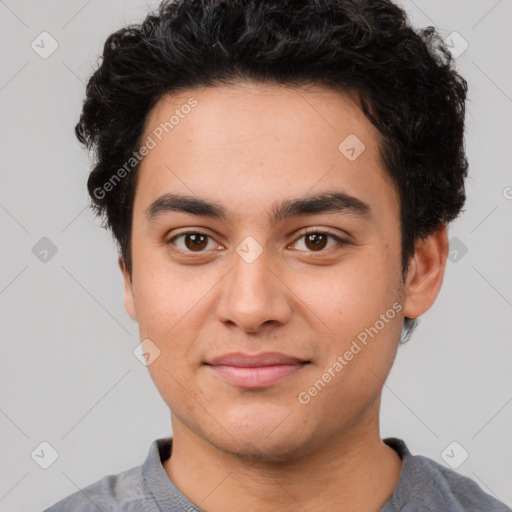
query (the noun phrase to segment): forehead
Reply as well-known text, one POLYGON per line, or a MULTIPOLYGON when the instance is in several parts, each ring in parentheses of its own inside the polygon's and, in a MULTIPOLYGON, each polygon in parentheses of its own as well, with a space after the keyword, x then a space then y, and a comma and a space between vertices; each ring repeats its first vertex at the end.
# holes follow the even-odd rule
POLYGON ((136 197, 136 206, 142 208, 164 193, 185 193, 209 198, 230 208, 256 213, 280 198, 304 195, 316 189, 334 189, 350 195, 374 196, 389 194, 387 208, 396 209, 396 190, 383 166, 380 154, 380 134, 365 116, 354 97, 322 86, 291 88, 280 85, 240 83, 234 85, 200 88, 162 97, 146 118, 143 141, 151 140, 151 147, 141 164, 136 197))
POLYGON ((354 95, 340 92, 318 85, 296 88, 292 88, 277 84, 254 84, 249 81, 215 87, 197 88, 174 95, 164 95, 147 116, 145 133, 154 137, 158 143, 164 141, 172 144, 172 139, 193 145, 196 150, 203 147, 211 152, 214 148, 208 146, 242 147, 260 152, 266 143, 280 141, 283 150, 287 144, 291 144, 295 154, 302 149, 323 148, 329 151, 336 148, 339 137, 353 133, 366 140, 371 147, 374 138, 379 140, 379 133, 367 119, 358 105, 354 95))

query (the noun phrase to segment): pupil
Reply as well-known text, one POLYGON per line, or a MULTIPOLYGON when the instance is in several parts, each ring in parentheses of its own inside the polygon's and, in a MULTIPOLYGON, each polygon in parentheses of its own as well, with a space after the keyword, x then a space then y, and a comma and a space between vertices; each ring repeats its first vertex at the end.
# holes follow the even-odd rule
POLYGON ((187 239, 193 243, 193 247, 188 247, 191 249, 196 248, 200 248, 198 249, 204 248, 205 244, 206 237, 204 235, 198 234, 191 234, 187 236, 187 239))
POLYGON ((322 248, 325 246, 325 242, 326 238, 323 234, 319 233, 316 233, 308 235, 307 240, 313 244, 313 248, 322 248))

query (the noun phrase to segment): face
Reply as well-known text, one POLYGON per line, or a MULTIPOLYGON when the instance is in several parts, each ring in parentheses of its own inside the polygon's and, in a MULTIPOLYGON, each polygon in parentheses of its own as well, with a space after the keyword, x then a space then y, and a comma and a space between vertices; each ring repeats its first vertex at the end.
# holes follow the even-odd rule
POLYGON ((348 435, 377 419, 380 393, 394 358, 406 309, 402 283, 399 202, 396 190, 380 161, 379 134, 350 96, 319 87, 297 89, 241 84, 201 89, 163 98, 148 115, 143 140, 151 146, 141 165, 134 203, 132 231, 132 275, 125 274, 127 312, 139 323, 141 340, 148 339, 161 352, 147 368, 161 395, 171 410, 174 429, 180 428, 231 454, 254 450, 264 457, 277 459, 307 452, 319 443, 348 435), (275 353, 258 360, 245 358, 265 353, 275 353), (234 353, 241 357, 223 358, 234 353))

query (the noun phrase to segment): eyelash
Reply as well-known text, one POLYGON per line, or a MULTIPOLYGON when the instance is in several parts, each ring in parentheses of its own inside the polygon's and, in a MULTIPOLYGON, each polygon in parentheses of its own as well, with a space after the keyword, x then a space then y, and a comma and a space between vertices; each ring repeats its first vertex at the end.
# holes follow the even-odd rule
MULTIPOLYGON (((324 231, 316 229, 311 229, 304 232, 296 239, 295 243, 310 234, 319 234, 326 235, 336 241, 340 245, 344 245, 348 244, 348 242, 328 231, 324 231)), ((197 234, 205 236, 213 240, 211 236, 203 232, 197 231, 191 230, 193 231, 187 231, 174 236, 165 242, 166 246, 174 245, 174 240, 180 237, 192 234, 197 234)), ((199 251, 197 252, 188 250, 180 249, 173 249, 174 251, 189 254, 203 254, 207 251, 199 251)), ((326 249, 323 249, 319 251, 305 251, 313 254, 317 253, 319 254, 323 253, 329 250, 330 248, 326 249)))

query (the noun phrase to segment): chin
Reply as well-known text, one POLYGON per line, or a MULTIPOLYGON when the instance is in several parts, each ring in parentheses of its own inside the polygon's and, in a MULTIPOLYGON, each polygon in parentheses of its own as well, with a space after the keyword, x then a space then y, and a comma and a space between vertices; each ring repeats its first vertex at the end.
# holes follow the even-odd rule
POLYGON ((249 442, 243 445, 238 451, 234 452, 238 457, 250 463, 283 463, 290 462, 305 456, 313 449, 313 441, 307 439, 288 436, 282 436, 272 440, 263 440, 257 443, 249 442))
MULTIPOLYGON (((256 418, 251 424, 239 425, 226 425, 226 429, 231 435, 225 432, 216 431, 211 438, 207 434, 206 439, 218 449, 247 461, 248 463, 265 462, 285 462, 304 455, 308 450, 308 446, 313 450, 315 442, 315 432, 313 428, 309 436, 307 428, 297 428, 297 422, 284 420, 275 421, 277 416, 273 416, 273 422, 265 421, 256 418)), ((281 417, 286 418, 285 413, 281 417)), ((292 415, 287 419, 292 419, 292 415)))

